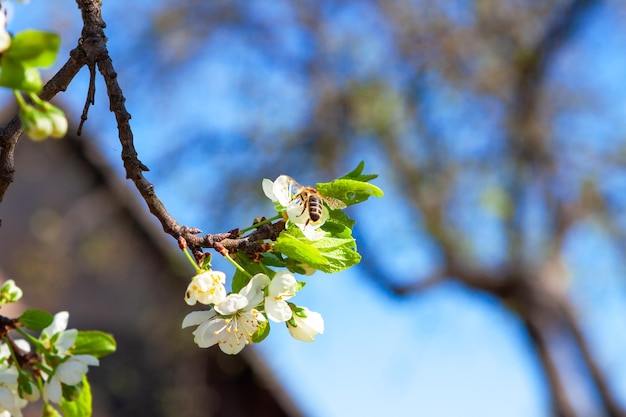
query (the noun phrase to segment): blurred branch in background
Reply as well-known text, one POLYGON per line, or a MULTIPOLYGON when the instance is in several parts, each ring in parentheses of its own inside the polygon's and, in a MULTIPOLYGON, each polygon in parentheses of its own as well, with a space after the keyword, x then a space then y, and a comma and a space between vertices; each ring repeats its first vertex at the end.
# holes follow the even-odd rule
MULTIPOLYGON (((209 39, 224 30, 252 48, 260 65, 249 74, 262 73, 269 67, 277 71, 300 71, 298 100, 308 103, 299 124, 278 134, 270 121, 248 120, 254 130, 247 133, 260 150, 283 148, 283 154, 264 153, 258 170, 289 154, 280 164, 286 172, 291 161, 306 160, 309 168, 336 172, 346 164, 345 155, 373 150, 404 199, 393 204, 412 207, 414 227, 438 248, 440 264, 429 276, 416 276, 413 282, 396 283, 380 249, 364 235, 358 239, 365 254, 362 269, 383 290, 401 297, 420 292, 447 280, 455 280, 472 289, 493 295, 524 324, 549 384, 557 416, 582 415, 567 379, 568 367, 560 360, 557 340, 565 339, 577 352, 571 360, 586 364, 587 378, 598 395, 600 415, 625 416, 577 320, 574 307, 565 287, 568 273, 563 256, 563 245, 574 227, 595 213, 583 191, 582 176, 563 174, 575 168, 562 151, 563 138, 556 137, 555 121, 570 110, 556 92, 570 88, 551 75, 562 50, 573 40, 599 2, 588 0, 537 2, 503 2, 479 0, 462 5, 452 2, 418 1, 356 1, 343 5, 332 1, 280 3, 275 13, 261 13, 247 2, 217 3, 206 10, 190 0, 173 6, 157 17, 153 34, 165 44, 183 33, 189 39, 209 39), (481 228, 487 211, 500 234, 500 251, 490 260, 481 255, 481 228), (183 25, 212 19, 208 26, 193 24, 188 32, 183 25), (478 211, 475 224, 465 222, 478 211), (482 205, 484 196, 498 196, 482 205)), ((247 97, 266 94, 257 79, 248 81, 256 87, 247 97)), ((595 201, 605 198, 596 192, 595 201)))

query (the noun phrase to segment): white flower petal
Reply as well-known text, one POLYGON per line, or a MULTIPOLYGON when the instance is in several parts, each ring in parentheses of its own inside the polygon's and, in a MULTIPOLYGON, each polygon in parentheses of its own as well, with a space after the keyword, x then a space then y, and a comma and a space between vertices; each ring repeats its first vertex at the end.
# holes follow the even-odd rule
POLYGON ((71 358, 85 364, 89 366, 99 366, 99 359, 92 355, 84 354, 80 355, 75 355, 71 358))
POLYGON ((224 285, 226 278, 225 273, 218 271, 211 270, 209 271, 204 271, 198 275, 194 276, 187 289, 185 296, 185 301, 190 305, 195 305, 196 301, 206 305, 219 303, 221 301, 226 297, 226 290, 224 285))
POLYGON ((262 187, 265 195, 272 201, 274 202, 278 202, 278 198, 274 195, 273 188, 274 184, 271 180, 267 179, 263 179, 262 183, 262 187))
POLYGON ((217 315, 214 310, 206 310, 204 311, 195 311, 190 313, 186 315, 184 319, 183 318, 182 328, 191 327, 189 326, 199 325, 204 322, 209 320, 217 315))
POLYGON ((236 333, 229 333, 227 339, 219 343, 219 347, 224 353, 232 355, 238 354, 245 347, 246 343, 240 340, 243 334, 241 331, 236 333))
POLYGON ((55 346, 59 353, 64 354, 73 346, 76 340, 78 333, 77 329, 72 329, 65 331, 63 331, 57 340, 55 346))
POLYGON ((325 236, 325 232, 321 230, 312 227, 306 226, 308 227, 301 228, 303 233, 308 240, 315 241, 322 239, 325 236))
POLYGON ((281 271, 276 273, 269 284, 268 291, 268 297, 277 297, 279 296, 286 300, 292 297, 295 293, 297 286, 297 282, 294 276, 291 272, 287 271, 281 271))
POLYGON ((15 396, 12 391, 8 388, 4 387, 0 387, 0 408, 7 409, 11 409, 15 407, 15 396))
POLYGON ((272 191, 277 200, 282 206, 286 207, 292 201, 293 197, 292 191, 293 180, 289 177, 285 175, 281 175, 274 181, 272 191))
POLYGON ((276 301, 275 299, 267 297, 265 301, 265 311, 269 319, 276 322, 284 322, 288 320, 292 317, 292 311, 287 302, 283 301, 276 301))
POLYGON ((311 311, 304 307, 303 309, 307 317, 301 317, 295 314, 293 316, 294 320, 296 321, 297 327, 293 327, 287 321, 287 325, 290 333, 296 339, 306 342, 312 342, 317 334, 322 334, 324 330, 324 322, 322 317, 319 313, 311 311))
POLYGON ((68 322, 69 318, 69 313, 66 311, 62 311, 55 315, 52 323, 42 331, 42 334, 46 334, 50 337, 59 332, 64 331, 67 327, 68 322))
POLYGON ((17 387, 18 375, 17 370, 12 366, 5 369, 0 370, 0 385, 10 387, 8 388, 17 387))
POLYGON ((246 297, 248 309, 252 309, 261 304, 264 298, 264 294, 263 290, 270 282, 269 277, 264 274, 260 273, 253 276, 246 286, 239 291, 239 294, 246 297))
POLYGON ((55 376, 58 380, 67 385, 75 385, 79 383, 88 370, 88 366, 85 364, 72 358, 68 361, 64 362, 57 367, 55 374, 55 376))
POLYGON ((50 401, 55 403, 60 404, 62 399, 62 389, 60 380, 55 376, 54 376, 47 381, 44 387, 44 398, 50 401))
POLYGON ((230 294, 222 301, 214 306, 214 309, 219 313, 223 315, 229 315, 233 314, 239 310, 245 308, 248 304, 248 299, 244 296, 240 294, 230 294))
POLYGON ((29 342, 23 339, 19 339, 14 341, 14 343, 22 350, 26 352, 30 352, 31 350, 31 346, 29 342))
POLYGON ((219 334, 226 326, 226 321, 223 319, 215 318, 210 320, 199 325, 199 327, 193 332, 194 336, 194 342, 201 348, 206 348, 210 347, 219 342, 219 334))

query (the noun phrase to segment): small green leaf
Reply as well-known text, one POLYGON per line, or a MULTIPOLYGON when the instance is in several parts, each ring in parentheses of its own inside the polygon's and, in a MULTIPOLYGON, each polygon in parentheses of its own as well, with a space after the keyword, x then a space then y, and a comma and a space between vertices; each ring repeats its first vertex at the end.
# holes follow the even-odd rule
POLYGON ((26 67, 47 67, 53 64, 56 59, 61 42, 60 36, 54 33, 33 30, 25 30, 18 33, 13 37, 10 48, 3 53, 9 59, 20 62, 26 67))
POLYGON ((351 179, 364 182, 367 182, 378 177, 378 174, 368 174, 362 175, 363 170, 365 165, 364 161, 361 161, 355 169, 341 177, 338 179, 351 179))
POLYGON ((265 321, 258 321, 258 326, 257 331, 253 334, 252 338, 252 342, 254 343, 258 343, 262 341, 268 336, 270 331, 270 327, 269 323, 266 319, 265 321))
MULTIPOLYGON (((253 262, 250 258, 243 253, 242 252, 238 252, 235 257, 236 262, 247 272, 252 276, 253 276, 259 273, 265 273, 265 271, 261 264, 253 262)), ((233 277, 232 284, 232 291, 237 294, 241 289, 247 285, 250 280, 250 277, 238 269, 237 269, 233 277)))
POLYGON ((7 57, 5 52, 0 61, 1 70, 0 71, 0 85, 8 88, 37 93, 43 88, 43 82, 39 70, 33 67, 27 67, 21 62, 7 57))
POLYGON ((286 265, 286 261, 278 254, 273 252, 263 253, 263 258, 261 259, 261 263, 266 266, 278 268, 285 267, 286 265))
POLYGON ((21 324, 26 328, 32 330, 43 330, 52 323, 54 318, 52 314, 42 310, 32 309, 28 309, 22 313, 18 319, 21 324))
POLYGON ((111 334, 99 331, 93 330, 91 331, 79 331, 75 343, 71 349, 71 353, 75 355, 82 354, 88 354, 99 358, 114 353, 116 350, 116 342, 114 338, 111 334))
POLYGON ((207 253, 207 256, 203 257, 201 261, 200 268, 207 271, 211 270, 211 265, 212 255, 209 253, 207 253))
POLYGON ((380 188, 374 185, 369 183, 351 179, 337 179, 327 183, 319 183, 315 186, 323 196, 326 196, 339 199, 348 205, 351 205, 365 201, 371 196, 378 197, 382 197, 384 194, 380 188))
POLYGON ((81 383, 82 387, 80 393, 77 399, 73 401, 69 401, 64 398, 62 400, 61 407, 64 417, 90 417, 92 414, 92 396, 90 386, 86 377, 84 375, 81 383))

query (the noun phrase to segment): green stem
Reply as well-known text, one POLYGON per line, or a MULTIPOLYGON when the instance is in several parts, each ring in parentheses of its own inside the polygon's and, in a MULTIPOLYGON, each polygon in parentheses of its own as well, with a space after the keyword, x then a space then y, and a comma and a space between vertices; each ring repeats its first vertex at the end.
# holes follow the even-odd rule
POLYGON ((246 232, 250 230, 255 229, 261 226, 283 218, 283 217, 282 213, 280 213, 275 216, 271 218, 262 221, 254 224, 253 225, 246 228, 240 230, 241 235, 246 232))
POLYGON ((13 90, 15 96, 20 108, 24 108, 28 106, 28 105, 25 101, 20 91, 18 90, 13 90))
POLYGON ((195 260, 189 252, 188 248, 185 247, 185 249, 183 251, 186 256, 186 257, 193 266, 195 270, 196 274, 197 273, 201 272, 201 268, 200 268, 195 260))
POLYGON ((28 93, 29 97, 35 104, 40 105, 44 102, 44 101, 39 98, 37 94, 30 92, 32 93, 28 93))
POLYGON ((43 345, 41 341, 23 330, 22 328, 16 327, 14 330, 20 334, 22 336, 30 343, 37 346, 38 347, 43 347, 43 345))
POLYGON ((226 253, 225 252, 224 257, 240 271, 249 278, 252 278, 252 275, 242 267, 233 259, 232 259, 228 253, 226 253))

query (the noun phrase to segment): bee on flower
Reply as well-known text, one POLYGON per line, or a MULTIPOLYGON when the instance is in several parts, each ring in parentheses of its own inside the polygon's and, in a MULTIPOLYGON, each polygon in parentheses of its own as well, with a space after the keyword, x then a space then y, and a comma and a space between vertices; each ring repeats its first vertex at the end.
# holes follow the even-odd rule
POLYGON ((269 199, 285 208, 288 219, 302 230, 303 234, 310 240, 318 240, 324 237, 325 233, 320 229, 329 217, 329 212, 328 208, 335 209, 343 209, 347 205, 341 200, 322 195, 315 187, 301 185, 292 178, 286 175, 281 175, 274 181, 267 179, 263 179, 262 186, 265 194, 269 199))

